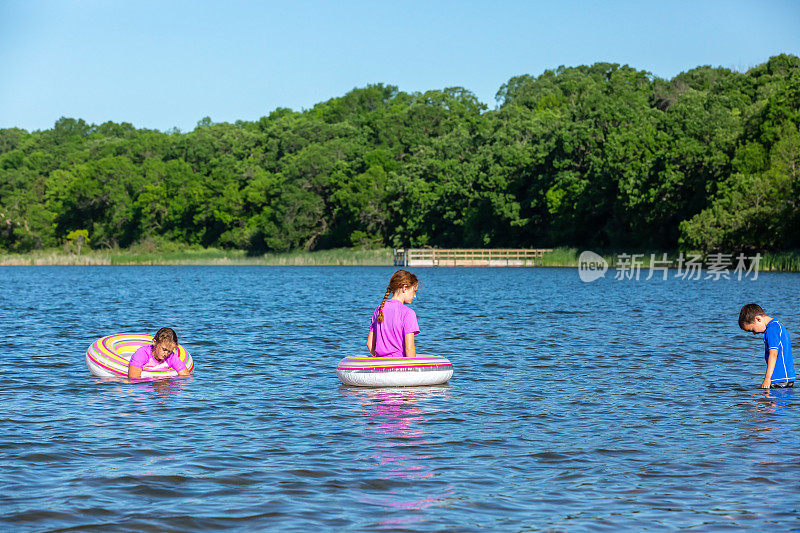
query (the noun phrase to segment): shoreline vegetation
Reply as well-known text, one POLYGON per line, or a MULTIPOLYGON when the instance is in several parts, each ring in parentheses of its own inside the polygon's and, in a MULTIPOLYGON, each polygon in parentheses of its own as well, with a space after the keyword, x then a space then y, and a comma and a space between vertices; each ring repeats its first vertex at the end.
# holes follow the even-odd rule
MULTIPOLYGON (((364 249, 344 248, 316 251, 299 251, 253 255, 243 250, 229 250, 192 246, 167 249, 151 249, 139 247, 111 250, 87 250, 80 254, 61 248, 34 251, 22 254, 0 253, 0 266, 154 266, 158 265, 189 266, 393 266, 393 252, 391 248, 364 249)), ((762 252, 758 271, 763 272, 800 272, 800 251, 762 252)), ((575 248, 560 247, 545 253, 538 267, 555 267, 578 268, 581 250, 575 248)), ((650 268, 652 253, 657 261, 661 261, 664 252, 635 250, 631 251, 596 251, 607 262, 610 269, 620 268, 620 255, 641 254, 639 266, 643 272, 650 268)), ((666 252, 670 268, 676 268, 680 252, 666 252)), ((688 258, 691 253, 701 256, 706 267, 709 257, 698 252, 688 252, 683 255, 688 258)), ((735 255, 728 269, 732 271, 736 265, 735 255)))
POLYGON ((604 63, 549 69, 540 74, 513 76, 497 90, 497 106, 491 110, 463 86, 411 93, 380 83, 356 89, 300 111, 279 108, 255 120, 216 122, 205 116, 191 132, 146 130, 125 122, 93 124, 63 116, 49 129, 30 132, 19 128, 0 128, 0 251, 17 254, 38 253, 36 261, 68 261, 48 250, 93 251, 82 262, 240 261, 246 264, 339 264, 357 260, 348 252, 305 253, 309 250, 408 248, 557 248, 589 250, 701 250, 707 255, 715 252, 800 250, 800 57, 782 53, 744 72, 702 65, 666 80, 627 65, 604 63), (150 247, 158 256, 133 256, 131 250, 150 247), (171 256, 175 246, 199 248, 171 256))
POLYGON ((226 250, 215 248, 188 247, 183 249, 163 250, 119 249, 115 250, 93 250, 80 255, 59 249, 40 250, 22 254, 0 254, 0 266, 95 265, 106 266, 151 265, 262 266, 392 266, 392 250, 387 248, 373 250, 339 249, 306 252, 302 251, 249 255, 243 250, 226 250))

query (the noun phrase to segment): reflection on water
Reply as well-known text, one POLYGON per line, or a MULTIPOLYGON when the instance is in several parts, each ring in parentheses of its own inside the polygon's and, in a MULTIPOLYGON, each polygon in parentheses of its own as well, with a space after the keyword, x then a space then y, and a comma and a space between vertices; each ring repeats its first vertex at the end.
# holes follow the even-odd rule
POLYGON ((137 392, 145 391, 159 395, 179 393, 183 385, 182 379, 170 378, 169 379, 153 380, 133 384, 133 390, 137 392))
POLYGON ((184 381, 192 379, 192 377, 155 379, 153 380, 128 380, 127 378, 115 377, 101 377, 91 376, 90 379, 102 386, 111 387, 110 391, 106 391, 107 394, 111 394, 115 397, 115 401, 126 399, 154 400, 160 403, 169 403, 171 396, 180 393, 184 386, 184 381))
MULTIPOLYGON (((795 395, 794 388, 784 388, 782 389, 764 389, 761 397, 757 397, 755 401, 756 405, 756 413, 775 415, 789 410, 795 399, 795 395)), ((770 420, 777 421, 781 421, 780 417, 770 417, 770 420)))
MULTIPOLYGON (((436 386, 401 388, 386 388, 372 389, 341 386, 340 390, 343 396, 352 398, 361 408, 361 414, 368 420, 364 435, 367 440, 367 447, 378 471, 383 472, 387 478, 397 477, 411 481, 419 481, 436 476, 430 464, 431 456, 425 453, 425 447, 432 442, 426 438, 429 432, 427 418, 436 407, 429 405, 438 400, 447 400, 451 393, 450 385, 445 384, 436 386)), ((413 511, 443 504, 455 494, 455 490, 447 490, 412 499, 404 498, 402 493, 393 490, 390 497, 380 499, 362 498, 362 503, 396 509, 413 511)), ((380 527, 420 524, 426 522, 423 515, 381 520, 380 527)))

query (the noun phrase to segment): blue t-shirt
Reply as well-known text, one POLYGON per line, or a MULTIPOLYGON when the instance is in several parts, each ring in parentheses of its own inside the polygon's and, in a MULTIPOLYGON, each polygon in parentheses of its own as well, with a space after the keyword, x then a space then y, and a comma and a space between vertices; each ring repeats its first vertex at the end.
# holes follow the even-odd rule
POLYGON ((795 381, 795 375, 792 357, 790 340, 788 332, 783 324, 776 319, 772 319, 767 325, 764 333, 765 345, 765 361, 768 361, 770 349, 776 349, 778 352, 774 370, 771 379, 771 383, 776 383, 791 382, 795 381))

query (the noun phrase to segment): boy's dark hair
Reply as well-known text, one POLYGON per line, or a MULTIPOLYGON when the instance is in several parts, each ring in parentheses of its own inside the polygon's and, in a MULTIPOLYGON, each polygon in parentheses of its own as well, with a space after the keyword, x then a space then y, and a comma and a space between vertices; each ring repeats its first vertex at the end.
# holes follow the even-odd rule
POLYGON ((758 305, 754 303, 750 303, 743 306, 740 312, 739 319, 738 318, 739 327, 743 330, 745 325, 755 322, 755 318, 758 316, 766 316, 766 314, 762 308, 758 305))

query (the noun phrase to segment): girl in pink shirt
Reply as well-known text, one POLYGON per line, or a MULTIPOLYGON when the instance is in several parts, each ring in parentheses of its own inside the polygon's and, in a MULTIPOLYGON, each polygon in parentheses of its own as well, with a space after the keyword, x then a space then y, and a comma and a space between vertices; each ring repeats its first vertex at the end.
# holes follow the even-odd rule
POLYGON ((367 346, 372 357, 416 357, 415 342, 415 335, 419 333, 419 328, 415 312, 406 306, 415 299, 419 284, 417 277, 413 274, 401 269, 395 272, 391 278, 381 305, 374 312, 367 340, 367 346), (388 299, 391 294, 392 298, 388 299))
POLYGON ((152 344, 140 347, 132 356, 128 365, 128 377, 131 379, 140 379, 143 367, 156 367, 166 364, 174 370, 181 376, 187 376, 191 374, 179 357, 176 350, 178 346, 178 340, 177 335, 173 329, 169 328, 160 328, 154 336, 152 344))

